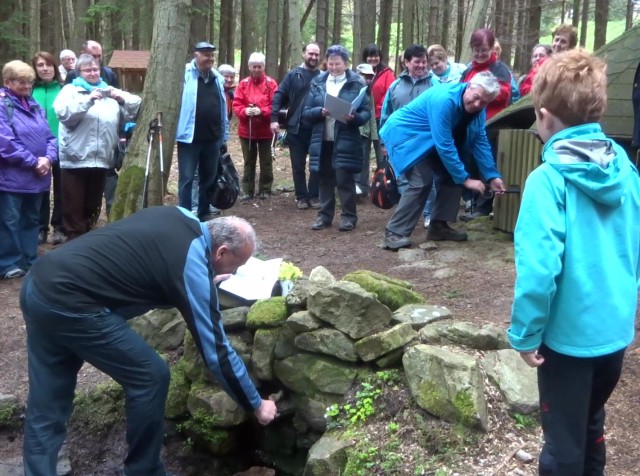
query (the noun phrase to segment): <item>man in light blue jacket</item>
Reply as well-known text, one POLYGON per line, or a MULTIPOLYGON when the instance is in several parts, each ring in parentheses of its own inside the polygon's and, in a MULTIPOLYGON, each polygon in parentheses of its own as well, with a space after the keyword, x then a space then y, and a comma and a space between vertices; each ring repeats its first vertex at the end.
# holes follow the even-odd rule
POLYGON ((207 42, 198 42, 195 47, 194 59, 186 65, 182 102, 177 131, 179 180, 178 185, 179 206, 192 210, 192 187, 197 169, 199 174, 199 190, 197 215, 203 222, 210 218, 207 190, 212 186, 217 175, 219 157, 221 148, 225 149, 228 138, 228 120, 224 87, 224 78, 213 67, 215 46, 207 42))
POLYGON ((498 193, 504 192, 504 184, 494 162, 484 128, 485 120, 485 107, 499 92, 498 82, 490 72, 477 74, 470 83, 444 84, 429 89, 408 104, 392 114, 381 129, 380 134, 396 174, 404 174, 409 186, 402 194, 399 204, 386 225, 384 243, 386 248, 394 250, 412 245, 409 237, 417 224, 432 186, 434 173, 441 177, 440 188, 427 235, 428 240, 466 241, 467 234, 452 228, 447 224, 456 220, 462 186, 483 194, 486 186, 482 181, 473 179, 466 170, 462 157, 471 152, 485 181, 490 182, 491 189, 498 193))

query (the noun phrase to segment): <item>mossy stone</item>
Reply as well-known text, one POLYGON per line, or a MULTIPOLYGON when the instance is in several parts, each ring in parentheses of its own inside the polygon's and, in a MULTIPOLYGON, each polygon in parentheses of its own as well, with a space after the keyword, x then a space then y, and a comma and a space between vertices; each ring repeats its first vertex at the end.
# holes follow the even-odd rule
POLYGON ((409 284, 405 282, 367 271, 357 271, 343 276, 343 281, 349 281, 359 284, 363 289, 376 295, 376 299, 393 311, 407 304, 417 304, 426 302, 424 298, 419 294, 411 289, 409 284))
POLYGON ((282 326, 286 322, 287 316, 287 308, 285 298, 281 296, 256 301, 251 307, 248 312, 246 326, 251 329, 266 328, 270 328, 282 326))

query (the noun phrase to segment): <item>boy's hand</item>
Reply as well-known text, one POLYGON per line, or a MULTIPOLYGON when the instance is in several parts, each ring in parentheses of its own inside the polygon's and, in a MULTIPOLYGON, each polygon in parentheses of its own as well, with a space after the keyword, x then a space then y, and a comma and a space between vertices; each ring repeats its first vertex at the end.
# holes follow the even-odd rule
POLYGON ((530 352, 521 352, 520 355, 527 365, 533 368, 538 367, 544 363, 544 357, 539 354, 537 350, 530 352))

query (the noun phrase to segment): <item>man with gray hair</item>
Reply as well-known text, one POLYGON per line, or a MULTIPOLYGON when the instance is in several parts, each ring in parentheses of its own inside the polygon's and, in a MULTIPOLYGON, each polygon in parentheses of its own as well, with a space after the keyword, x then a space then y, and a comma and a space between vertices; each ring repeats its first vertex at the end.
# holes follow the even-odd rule
POLYGON ((58 67, 60 75, 61 80, 64 82, 69 71, 75 70, 75 65, 77 58, 75 53, 71 50, 67 49, 63 49, 59 54, 60 64, 58 67))
POLYGON ((224 217, 201 223, 195 215, 180 207, 152 207, 82 236, 42 256, 29 272, 22 287, 20 302, 26 325, 29 374, 29 392, 24 431, 24 464, 26 476, 48 476, 55 473, 58 452, 65 438, 67 422, 71 414, 78 371, 85 361, 110 376, 123 387, 126 401, 128 455, 124 464, 124 474, 131 476, 165 476, 160 457, 163 434, 163 418, 170 377, 169 369, 161 356, 127 325, 128 320, 155 308, 177 308, 185 320, 204 362, 217 381, 241 407, 254 413, 260 424, 268 424, 276 415, 275 402, 261 399, 243 363, 227 340, 219 308, 216 284, 221 274, 233 273, 252 256, 256 245, 255 232, 249 223, 238 217, 224 217))
POLYGON ((442 240, 463 241, 467 239, 466 233, 452 228, 447 223, 456 221, 462 186, 482 194, 485 190, 484 181, 472 179, 465 167, 464 160, 468 153, 472 154, 484 179, 495 193, 504 193, 504 184, 494 162, 485 131, 485 107, 499 93, 499 85, 495 77, 489 72, 481 72, 473 77, 470 83, 445 84, 429 89, 408 104, 391 115, 379 132, 396 174, 405 174, 409 185, 386 226, 384 244, 387 249, 395 250, 411 246, 410 236, 418 221, 432 186, 434 173, 441 179, 435 205, 427 233, 427 239, 437 241, 442 240))

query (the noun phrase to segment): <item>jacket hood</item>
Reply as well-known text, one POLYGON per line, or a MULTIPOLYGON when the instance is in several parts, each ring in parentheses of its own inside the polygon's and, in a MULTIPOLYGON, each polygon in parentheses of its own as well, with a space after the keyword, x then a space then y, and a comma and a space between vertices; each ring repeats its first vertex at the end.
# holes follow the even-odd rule
MULTIPOLYGON (((402 72, 398 77, 399 78, 403 78, 403 80, 409 79, 409 80, 413 81, 413 79, 410 75, 408 69, 405 68, 402 72)), ((416 79, 416 81, 420 81, 432 77, 433 75, 432 71, 429 68, 426 73, 420 77, 416 79)))
POLYGON ((632 173, 637 173, 631 164, 623 149, 604 135, 599 124, 594 123, 577 126, 569 128, 555 134, 545 145, 543 153, 546 162, 561 174, 565 180, 573 185, 597 203, 612 207, 619 207, 632 173))

